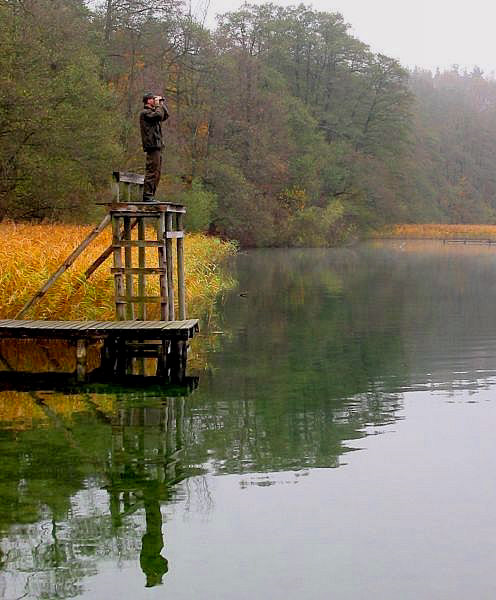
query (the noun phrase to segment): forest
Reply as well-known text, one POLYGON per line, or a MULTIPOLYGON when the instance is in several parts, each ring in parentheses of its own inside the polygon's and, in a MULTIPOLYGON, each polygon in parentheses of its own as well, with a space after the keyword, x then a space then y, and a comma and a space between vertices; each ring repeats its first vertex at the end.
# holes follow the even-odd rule
POLYGON ((0 5, 0 220, 92 223, 100 210, 95 203, 110 199, 110 177, 113 170, 144 171, 144 157, 139 137, 138 116, 144 91, 165 95, 171 115, 166 125, 165 167, 158 198, 187 204, 189 231, 203 231, 237 241, 244 246, 333 246, 390 223, 492 223, 496 217, 496 82, 475 67, 470 73, 455 66, 446 72, 409 71, 391 57, 374 53, 351 33, 341 14, 316 11, 309 6, 245 5, 238 10, 218 16, 215 28, 205 27, 203 14, 193 14, 180 0, 5 0, 0 5))

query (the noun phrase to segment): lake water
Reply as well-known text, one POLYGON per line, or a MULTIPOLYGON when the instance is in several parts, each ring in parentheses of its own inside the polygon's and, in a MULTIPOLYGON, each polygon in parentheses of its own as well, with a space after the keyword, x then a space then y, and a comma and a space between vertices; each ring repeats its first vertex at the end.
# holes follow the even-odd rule
POLYGON ((41 598, 216 600, 327 600, 492 599, 496 597, 494 558, 496 540, 496 249, 488 246, 458 246, 432 242, 391 241, 335 250, 262 250, 239 254, 232 269, 239 286, 219 301, 201 357, 204 365, 197 389, 185 396, 142 390, 116 393, 0 392, 0 599, 41 598))

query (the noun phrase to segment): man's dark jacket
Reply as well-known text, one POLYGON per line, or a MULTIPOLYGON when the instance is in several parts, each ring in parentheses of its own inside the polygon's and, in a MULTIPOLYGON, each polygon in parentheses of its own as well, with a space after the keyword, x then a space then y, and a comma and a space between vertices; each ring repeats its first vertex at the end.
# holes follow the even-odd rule
POLYGON ((145 106, 140 115, 140 125, 143 148, 145 152, 162 149, 163 143, 161 124, 164 121, 170 116, 164 103, 156 107, 145 106))

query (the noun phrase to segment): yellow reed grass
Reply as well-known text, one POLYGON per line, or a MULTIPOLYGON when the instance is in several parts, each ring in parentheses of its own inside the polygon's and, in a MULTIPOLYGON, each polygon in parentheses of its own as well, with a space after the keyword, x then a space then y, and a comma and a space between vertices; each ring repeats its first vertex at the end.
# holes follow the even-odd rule
MULTIPOLYGON (((23 306, 87 235, 92 227, 68 225, 43 225, 0 223, 0 318, 13 318, 23 306)), ((111 243, 111 233, 108 229, 95 241, 24 318, 103 320, 115 318, 113 277, 110 273, 111 258, 99 268, 87 282, 82 282, 82 275, 87 268, 111 243)), ((185 240, 186 291, 189 316, 199 317, 210 313, 217 295, 232 286, 233 282, 222 269, 221 264, 226 257, 235 253, 235 246, 215 238, 199 234, 188 234, 185 240)), ((75 368, 75 350, 65 341, 54 340, 46 344, 42 342, 2 340, 0 344, 0 370, 53 371, 72 372, 75 368)), ((50 422, 48 415, 33 399, 28 392, 0 392, 0 420, 16 429, 30 427, 33 421, 50 422)), ((46 399, 51 411, 69 421, 73 413, 88 410, 87 403, 80 396, 48 395, 46 399)), ((115 409, 115 395, 102 398, 99 394, 90 399, 109 414, 115 409)), ((91 345, 89 349, 89 369, 97 367, 99 362, 99 345, 91 345)), ((158 277, 149 277, 146 295, 158 295, 158 277)), ((156 250, 150 249, 147 253, 147 263, 151 266, 156 264, 156 250)), ((202 360, 192 352, 190 366, 202 367, 202 360)), ((149 305, 148 318, 157 318, 157 305, 149 305)), ((153 239, 151 230, 148 236, 153 239)))
POLYGON ((480 224, 395 224, 397 225, 388 226, 375 233, 373 237, 385 238, 420 239, 485 239, 496 240, 496 225, 480 224))
POLYGON ((46 393, 40 392, 36 393, 36 398, 43 401, 43 405, 34 401, 32 394, 28 392, 6 391, 0 393, 0 422, 2 422, 2 429, 11 429, 18 430, 29 429, 36 422, 50 423, 50 414, 63 419, 69 426, 74 414, 90 410, 95 407, 104 412, 110 417, 116 412, 117 404, 115 396, 98 394, 74 395, 46 393))
MULTIPOLYGON (((1 223, 0 228, 0 318, 12 318, 60 265, 92 229, 88 226, 49 224, 40 225, 1 223)), ((111 258, 98 269, 88 281, 82 281, 82 275, 88 266, 111 244, 111 233, 108 228, 90 246, 68 271, 58 280, 41 301, 26 314, 24 318, 105 320, 115 318, 113 279, 110 273, 111 258)), ((189 234, 185 239, 186 287, 188 315, 198 316, 208 310, 217 295, 232 284, 220 267, 222 260, 235 252, 234 245, 218 239, 200 234, 189 234)), ((146 295, 158 295, 158 277, 148 277, 146 295)), ((147 249, 147 264, 156 265, 156 250, 147 249)), ((157 306, 149 306, 148 318, 157 318, 157 306)))

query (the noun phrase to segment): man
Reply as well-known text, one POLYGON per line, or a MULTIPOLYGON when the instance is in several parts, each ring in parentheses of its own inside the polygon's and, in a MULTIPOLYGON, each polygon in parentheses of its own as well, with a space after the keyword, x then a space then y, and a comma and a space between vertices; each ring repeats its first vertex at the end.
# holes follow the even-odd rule
POLYGON ((140 126, 143 149, 146 154, 145 174, 143 194, 143 202, 154 202, 154 196, 160 180, 162 161, 162 152, 163 146, 162 129, 161 125, 169 116, 168 111, 163 98, 150 93, 148 93, 143 96, 144 107, 140 114, 140 126))

